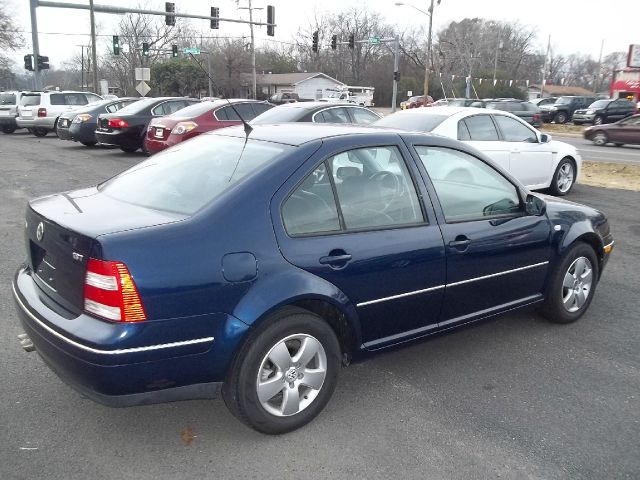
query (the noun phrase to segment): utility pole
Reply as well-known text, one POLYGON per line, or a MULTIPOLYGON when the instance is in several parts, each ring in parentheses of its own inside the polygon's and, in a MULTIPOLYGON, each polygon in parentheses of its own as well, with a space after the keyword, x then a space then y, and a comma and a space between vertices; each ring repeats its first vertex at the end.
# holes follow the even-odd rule
POLYGON ((247 9, 249 12, 250 34, 251 39, 251 43, 250 47, 251 51, 252 75, 252 83, 253 99, 257 99, 257 78, 256 71, 255 48, 254 26, 253 19, 253 10, 262 10, 262 7, 252 7, 252 0, 248 0, 248 7, 238 7, 241 9, 247 9))
POLYGON ((30 0, 30 7, 31 27, 32 35, 33 53, 34 83, 34 90, 41 90, 42 88, 41 73, 38 67, 38 58, 40 54, 39 47, 37 24, 36 8, 38 5, 38 0, 30 0))
POLYGON ((599 89, 600 84, 601 68, 602 58, 604 43, 604 39, 602 39, 599 57, 597 70, 596 75, 596 79, 594 83, 594 93, 597 93, 599 89))
POLYGON ((550 40, 551 36, 549 34, 548 40, 548 44, 544 62, 543 70, 542 75, 542 82, 540 90, 540 98, 543 98, 544 90, 546 82, 546 76, 547 64, 550 51, 550 40))
MULTIPOLYGON (((394 50, 394 79, 392 93, 392 113, 396 111, 398 85, 399 63, 400 43, 399 36, 396 35, 395 39, 394 50)), ((428 88, 428 81, 425 87, 428 88)), ((425 105, 427 101, 425 96, 425 105)), ((427 89, 424 93, 426 94, 427 89)))
POLYGON ((93 92, 98 94, 98 69, 96 49, 96 40, 95 23, 94 8, 94 4, 93 0, 89 0, 90 14, 91 41, 91 50, 93 69, 93 92))
POLYGON ((431 67, 431 63, 432 54, 431 56, 432 42, 432 28, 433 18, 434 4, 434 0, 431 0, 430 4, 429 13, 429 26, 428 35, 427 56, 426 67, 425 71, 424 90, 424 100, 423 105, 427 105, 428 100, 429 84, 429 78, 431 67))
POLYGON ((503 43, 500 39, 500 32, 498 32, 497 40, 496 45, 496 49, 494 61, 494 66, 493 79, 494 85, 495 87, 496 79, 497 68, 498 56, 499 52, 503 47, 503 43))

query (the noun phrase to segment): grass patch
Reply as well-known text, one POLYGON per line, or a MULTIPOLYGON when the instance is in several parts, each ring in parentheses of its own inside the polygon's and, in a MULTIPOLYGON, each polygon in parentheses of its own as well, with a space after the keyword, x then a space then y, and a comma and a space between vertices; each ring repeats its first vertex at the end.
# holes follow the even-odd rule
POLYGON ((577 134, 581 135, 586 127, 567 123, 568 124, 558 124, 546 123, 538 129, 546 133, 554 134, 577 134))
POLYGON ((640 191, 640 165, 609 163, 603 163, 584 161, 582 164, 582 172, 578 183, 594 186, 613 188, 636 191, 640 191))

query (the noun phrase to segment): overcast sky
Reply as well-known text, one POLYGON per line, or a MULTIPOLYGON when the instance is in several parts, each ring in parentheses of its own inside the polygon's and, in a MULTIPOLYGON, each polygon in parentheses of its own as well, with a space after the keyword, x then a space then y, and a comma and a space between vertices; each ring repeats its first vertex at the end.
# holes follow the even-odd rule
MULTIPOLYGON (((626 51, 630 43, 640 43, 640 12, 638 0, 615 0, 607 2, 600 0, 443 0, 434 9, 434 33, 450 22, 472 17, 519 22, 536 28, 540 48, 544 50, 549 34, 555 50, 565 54, 579 52, 598 57, 602 40, 604 39, 604 55, 614 51, 626 51)), ((253 0, 253 7, 264 7, 268 4, 274 5, 276 10, 276 36, 271 40, 288 42, 300 27, 308 26, 313 18, 327 12, 343 11, 353 7, 381 13, 388 23, 400 26, 417 26, 428 21, 428 17, 407 6, 395 6, 396 0, 253 0)), ((50 56, 51 65, 58 66, 67 58, 80 51, 79 45, 88 43, 89 23, 89 11, 39 7, 37 13, 41 54, 50 56)), ((236 0, 175 0, 177 11, 208 15, 210 6, 219 6, 221 18, 247 18, 247 12, 239 9, 236 0)), ((8 0, 27 42, 24 49, 13 54, 17 61, 21 61, 22 56, 31 51, 29 0, 8 0)), ((222 36, 241 36, 250 34, 248 25, 221 22, 219 31, 211 30, 206 20, 188 20, 197 29, 208 35, 212 33, 222 36)), ((98 42, 99 48, 105 48, 120 17, 112 14, 97 13, 98 33, 104 35, 98 42)), ((136 0, 95 0, 95 4, 129 6, 138 5, 136 0)), ((149 9, 164 10, 164 0, 139 0, 149 9)), ((430 0, 405 1, 423 10, 428 10, 430 0)), ((255 30, 259 41, 268 39, 265 26, 255 30)), ((257 13, 259 19, 266 21, 266 9, 257 13)), ((70 0, 69 3, 89 3, 88 0, 70 0)), ((249 0, 240 0, 240 6, 246 6, 249 0)))

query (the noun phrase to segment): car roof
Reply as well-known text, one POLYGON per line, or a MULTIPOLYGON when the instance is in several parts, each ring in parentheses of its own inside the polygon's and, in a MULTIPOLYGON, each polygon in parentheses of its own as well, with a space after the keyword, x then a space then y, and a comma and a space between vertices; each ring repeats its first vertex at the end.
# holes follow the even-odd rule
POLYGON ((312 110, 316 108, 343 106, 363 108, 353 103, 341 102, 312 101, 314 102, 296 102, 283 104, 276 107, 277 109, 289 108, 305 110, 312 110))
MULTIPOLYGON (((381 127, 346 124, 318 124, 307 122, 293 122, 291 123, 284 123, 257 125, 252 125, 253 129, 249 135, 250 139, 274 142, 295 146, 299 146, 312 141, 333 137, 372 134, 407 134, 407 130, 381 127)), ((204 135, 217 135, 239 137, 245 137, 245 132, 243 126, 235 126, 209 132, 204 135)))

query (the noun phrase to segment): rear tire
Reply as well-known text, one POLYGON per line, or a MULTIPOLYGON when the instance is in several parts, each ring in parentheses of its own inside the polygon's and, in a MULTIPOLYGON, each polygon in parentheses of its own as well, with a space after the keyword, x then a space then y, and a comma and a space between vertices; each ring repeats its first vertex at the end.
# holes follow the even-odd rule
POLYGON ((98 143, 96 142, 79 142, 83 145, 87 147, 93 147, 98 143))
POLYGON ((137 151, 139 147, 127 146, 121 146, 120 149, 124 152, 129 153, 133 153, 137 151))
POLYGON ((6 125, 2 127, 2 129, 3 133, 7 134, 11 134, 14 133, 17 128, 18 127, 7 125, 6 125))
POLYGON ((37 137, 44 137, 48 134, 48 130, 44 128, 38 127, 34 128, 32 133, 37 137))
POLYGON ((593 123, 595 125, 601 125, 605 122, 604 121, 603 117, 598 115, 594 118, 593 123))
POLYGON ((558 112, 555 116, 555 122, 558 124, 565 124, 568 118, 567 114, 563 112, 558 112))
POLYGON ((230 411, 240 420, 255 430, 268 434, 280 434, 294 430, 308 423, 321 412, 331 397, 336 386, 340 364, 340 346, 332 329, 321 317, 302 309, 289 307, 268 318, 251 333, 236 356, 223 387, 223 398, 230 411))
POLYGON ((617 147, 621 147, 625 144, 621 143, 615 143, 613 144, 617 147))
POLYGON ((551 322, 564 324, 576 321, 586 312, 594 296, 599 272, 596 254, 591 246, 581 242, 577 242, 567 251, 551 273, 544 302, 539 310, 551 322))
POLYGON ((552 194, 556 196, 563 196, 569 193, 575 184, 576 174, 576 166, 572 159, 568 158, 564 158, 560 162, 555 170, 550 188, 552 194))

